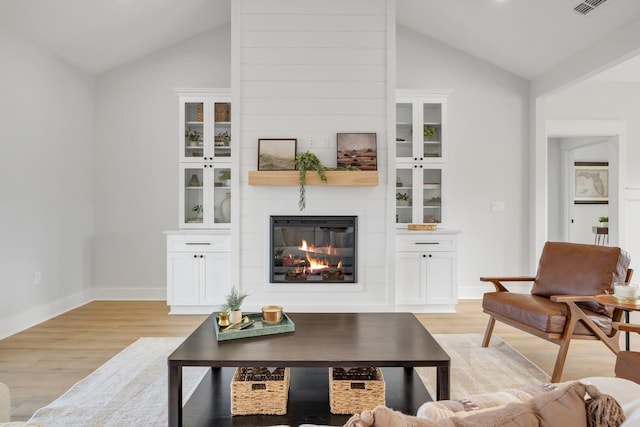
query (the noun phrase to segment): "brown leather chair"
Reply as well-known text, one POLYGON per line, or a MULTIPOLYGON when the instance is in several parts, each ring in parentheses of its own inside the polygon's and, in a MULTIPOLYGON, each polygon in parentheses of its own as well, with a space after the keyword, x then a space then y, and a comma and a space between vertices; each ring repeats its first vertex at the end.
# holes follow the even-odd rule
POLYGON ((491 316, 481 346, 488 347, 496 320, 560 345, 551 381, 556 382, 560 381, 571 339, 589 339, 600 340, 615 353, 619 353, 618 332, 612 325, 621 319, 622 311, 605 307, 595 302, 593 296, 613 292, 613 282, 631 279, 632 270, 628 268, 630 261, 628 254, 621 248, 561 242, 546 242, 540 258, 536 277, 483 277, 479 280, 493 283, 497 291, 485 293, 482 302, 483 311, 491 316), (501 282, 534 282, 530 294, 509 292, 501 282))
MULTIPOLYGON (((616 357, 615 372, 616 377, 627 379, 640 384, 640 352, 636 351, 620 351, 616 357)), ((620 331, 640 333, 640 325, 634 324, 618 323, 614 325, 620 331)))

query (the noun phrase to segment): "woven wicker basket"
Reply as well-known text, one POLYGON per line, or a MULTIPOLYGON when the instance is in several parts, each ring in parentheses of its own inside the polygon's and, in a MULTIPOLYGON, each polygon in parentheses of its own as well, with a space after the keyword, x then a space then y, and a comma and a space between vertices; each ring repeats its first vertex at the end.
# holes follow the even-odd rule
POLYGON ((215 103, 214 112, 214 120, 217 122, 230 122, 230 103, 215 103))
POLYGON ((369 410, 379 405, 385 405, 385 382, 380 368, 364 368, 350 369, 344 376, 344 371, 340 368, 329 368, 329 386, 330 408, 331 413, 336 414, 354 414, 359 413, 365 410, 369 410), (343 372, 343 375, 338 375, 339 370, 343 372), (336 379, 345 377, 349 379, 336 379))
POLYGON ((203 103, 199 103, 197 106, 197 116, 196 120, 199 122, 203 122, 204 118, 204 107, 203 103))
POLYGON ((287 405, 290 380, 290 368, 279 368, 269 375, 267 368, 246 367, 236 368, 231 384, 231 415, 251 415, 255 414, 282 415, 287 414, 287 405))

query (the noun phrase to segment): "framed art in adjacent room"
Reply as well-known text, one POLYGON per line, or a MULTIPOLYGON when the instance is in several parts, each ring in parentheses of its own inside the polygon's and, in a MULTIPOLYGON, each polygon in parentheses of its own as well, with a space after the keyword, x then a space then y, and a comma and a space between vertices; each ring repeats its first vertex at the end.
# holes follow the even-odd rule
POLYGON ((297 145, 297 139, 258 139, 258 170, 295 170, 295 161, 297 145))
POLYGON ((574 162, 574 177, 575 183, 574 204, 608 204, 608 162, 574 162))
POLYGON ((377 170, 377 152, 376 133, 337 133, 337 167, 355 167, 361 170, 377 170))

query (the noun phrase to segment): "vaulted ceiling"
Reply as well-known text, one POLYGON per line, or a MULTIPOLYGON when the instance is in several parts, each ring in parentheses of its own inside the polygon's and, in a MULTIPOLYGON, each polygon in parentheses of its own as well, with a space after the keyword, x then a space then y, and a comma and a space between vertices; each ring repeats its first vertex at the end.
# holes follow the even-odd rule
MULTIPOLYGON (((527 79, 532 79, 542 74, 564 59, 586 48, 617 29, 635 22, 640 23, 640 0, 397 0, 397 20, 399 24, 479 58, 527 79), (584 15, 573 10, 577 5, 601 4, 584 15)), ((89 73, 98 74, 155 51, 208 31, 229 21, 230 13, 230 0, 0 0, 0 22, 39 44, 89 73)), ((638 75, 638 68, 631 67, 631 75, 638 75)), ((630 79, 628 72, 616 78, 630 79)))

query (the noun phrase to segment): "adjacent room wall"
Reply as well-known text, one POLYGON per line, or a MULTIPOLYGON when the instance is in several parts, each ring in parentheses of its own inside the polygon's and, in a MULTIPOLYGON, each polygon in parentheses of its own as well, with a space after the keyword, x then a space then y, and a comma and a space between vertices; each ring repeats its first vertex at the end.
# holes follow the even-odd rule
POLYGON ((620 83, 592 81, 587 81, 548 97, 546 101, 547 120, 620 120, 627 121, 627 131, 626 164, 622 165, 626 175, 625 193, 620 195, 621 203, 621 208, 624 212, 625 224, 625 234, 621 239, 624 243, 624 247, 631 255, 631 267, 637 270, 640 257, 640 229, 637 224, 637 220, 640 216, 640 170, 637 166, 640 158, 640 104, 640 83, 620 83))
POLYGON ((490 288, 478 281, 480 276, 529 274, 528 257, 529 238, 528 233, 528 81, 476 58, 399 25, 397 31, 397 88, 453 89, 449 101, 449 124, 450 146, 445 165, 448 179, 443 190, 452 217, 446 221, 447 227, 462 230, 459 239, 459 298, 478 298, 490 288), (491 202, 505 202, 504 212, 491 211, 491 202))
POLYGON ((166 241, 163 231, 178 229, 178 97, 173 88, 198 87, 230 87, 230 26, 226 25, 219 28, 100 75, 96 78, 95 147, 95 224, 93 278, 95 298, 150 299, 166 299, 166 241))
POLYGON ((92 184, 93 158, 92 154, 93 122, 93 78, 0 24, 0 94, 0 189, 2 207, 0 213, 0 337, 9 335, 81 304, 89 297, 92 248, 93 205, 92 184), (40 281, 35 277, 40 272, 40 281))

